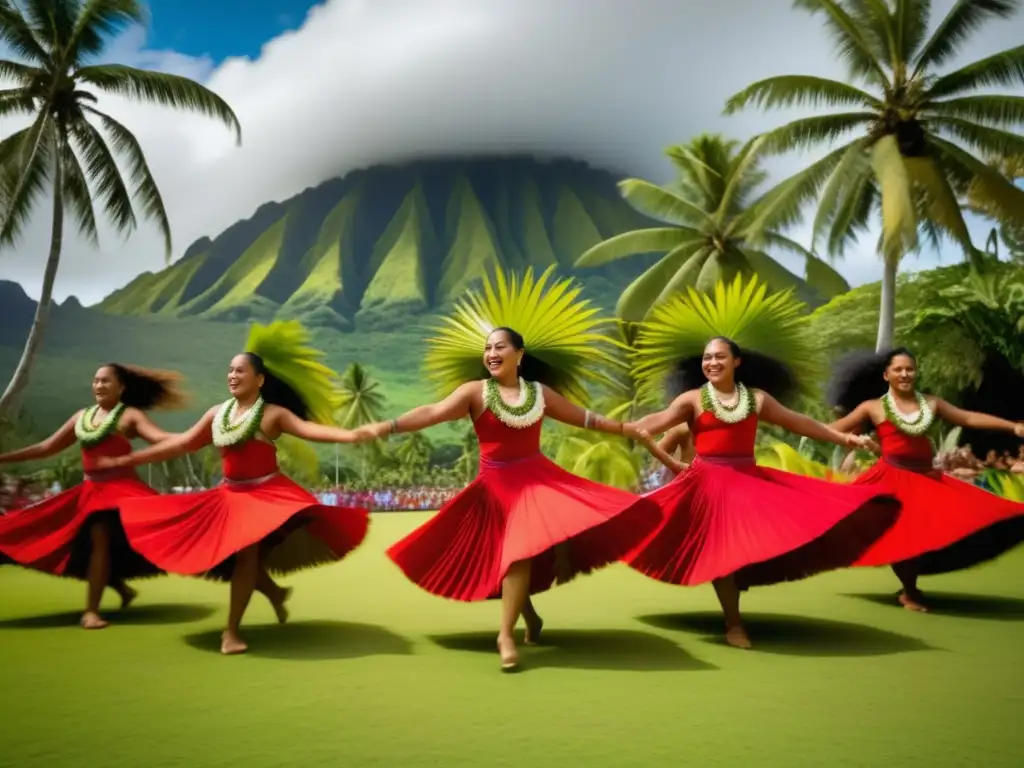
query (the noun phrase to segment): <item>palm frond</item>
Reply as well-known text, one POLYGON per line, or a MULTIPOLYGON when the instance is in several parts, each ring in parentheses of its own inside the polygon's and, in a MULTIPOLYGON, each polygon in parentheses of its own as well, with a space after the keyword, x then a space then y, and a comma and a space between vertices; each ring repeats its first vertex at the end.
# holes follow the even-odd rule
POLYGON ((639 276, 622 291, 616 306, 616 314, 622 320, 629 322, 641 322, 649 313, 652 307, 681 288, 695 283, 711 250, 702 247, 702 240, 692 240, 683 243, 665 255, 662 259, 639 276))
POLYGON ((869 160, 869 172, 859 175, 844 189, 829 223, 826 250, 834 258, 844 257, 847 247, 859 242, 859 237, 869 231, 871 218, 880 204, 880 190, 869 160))
POLYGON ((956 118, 992 124, 1001 126, 1024 125, 1024 96, 998 95, 974 95, 931 102, 927 107, 926 115, 944 118, 956 118))
POLYGON ((0 42, 6 43, 14 53, 31 62, 42 64, 46 63, 50 58, 43 43, 38 37, 16 3, 11 0, 0 0, 0 42))
POLYGON ((922 47, 916 59, 914 75, 919 75, 944 63, 954 56, 965 41, 988 21, 994 18, 1010 18, 1020 7, 1020 0, 958 0, 954 6, 938 26, 930 38, 922 47))
POLYGON ((627 257, 649 253, 662 253, 678 248, 684 241, 700 236, 696 231, 679 227, 639 229, 614 236, 593 246, 581 255, 576 262, 576 267, 597 267, 627 257))
POLYGON ((5 59, 0 59, 0 79, 9 79, 19 83, 22 86, 28 85, 36 77, 42 74, 42 70, 37 67, 18 62, 5 59))
POLYGON ((3 220, 0 226, 0 245, 9 245, 15 243, 28 219, 36 199, 42 192, 51 172, 54 152, 53 121, 48 113, 41 113, 30 127, 16 133, 0 144, 0 168, 3 174, 2 201, 3 220))
POLYGON ((981 154, 1001 156, 1011 156, 1024 153, 1024 137, 1019 134, 985 126, 963 119, 948 117, 932 118, 930 123, 939 128, 945 133, 976 149, 981 154))
POLYGON ((773 357, 786 365, 799 377, 801 387, 811 387, 821 373, 820 358, 804 312, 806 307, 794 298, 791 291, 769 294, 767 285, 755 277, 745 282, 737 277, 730 285, 719 283, 711 294, 703 294, 693 289, 675 296, 654 310, 650 319, 641 326, 634 358, 634 375, 641 393, 657 396, 682 360, 701 355, 708 339, 718 335, 730 337, 743 348, 773 357))
POLYGON ((64 142, 61 147, 60 156, 64 176, 62 193, 65 205, 75 218, 79 231, 91 245, 98 246, 98 229, 89 186, 84 172, 70 144, 64 142))
POLYGON ((740 151, 733 164, 728 179, 717 208, 714 212, 714 219, 718 225, 724 224, 726 220, 737 208, 736 203, 745 190, 746 183, 756 171, 760 160, 760 152, 764 142, 764 136, 757 136, 746 144, 740 151))
POLYGON ((985 478, 995 494, 1008 500, 1024 504, 1024 475, 989 470, 985 474, 985 478))
POLYGON ((917 223, 916 210, 911 192, 911 181, 895 136, 890 134, 882 137, 872 148, 872 163, 881 193, 882 223, 882 252, 885 258, 896 264, 906 253, 917 247, 917 223))
POLYGON ((1024 191, 1015 185, 999 172, 955 144, 935 136, 929 136, 928 141, 930 149, 941 162, 943 169, 956 180, 959 190, 969 190, 975 199, 981 201, 993 217, 999 220, 1019 226, 1024 224, 1024 191))
POLYGON ((910 63, 926 37, 929 24, 931 5, 931 0, 896 0, 893 12, 893 25, 897 48, 901 62, 910 63))
POLYGON ((32 114, 35 110, 35 105, 34 100, 28 90, 23 88, 15 88, 0 91, 0 118, 12 116, 32 114))
POLYGON ((769 255, 761 251, 750 248, 740 250, 743 258, 749 266, 751 272, 757 275, 758 279, 763 281, 772 293, 791 289, 795 290, 802 287, 803 280, 769 255))
POLYGON ((554 459, 555 463, 574 474, 602 484, 625 489, 634 489, 638 484, 642 467, 642 462, 638 454, 632 451, 627 441, 593 433, 579 435, 575 434, 568 435, 561 439, 554 459))
POLYGON ((87 0, 81 8, 66 46, 67 53, 75 58, 68 64, 77 64, 86 58, 101 52, 105 41, 113 37, 127 27, 134 24, 141 25, 147 23, 149 15, 145 6, 136 0, 87 0))
POLYGON ((758 465, 767 467, 795 474, 836 482, 847 482, 850 478, 834 471, 827 465, 804 456, 791 446, 781 441, 775 440, 768 446, 757 450, 755 456, 758 465))
POLYGON ((23 13, 35 32, 37 38, 53 51, 62 51, 66 50, 74 25, 75 18, 79 10, 79 0, 20 0, 20 5, 24 7, 23 13))
POLYGON ((756 82, 729 98, 726 103, 725 114, 733 114, 751 105, 762 109, 800 107, 808 106, 814 108, 844 106, 858 106, 884 110, 884 104, 870 94, 854 86, 835 80, 807 75, 787 75, 768 78, 756 82))
POLYGON ((867 127, 877 120, 877 114, 869 112, 827 114, 798 119, 764 134, 764 142, 763 147, 765 152, 776 154, 794 150, 810 148, 822 143, 830 143, 839 139, 854 129, 867 127))
POLYGON ((661 187, 640 179, 628 179, 619 183, 619 189, 624 199, 633 207, 647 216, 680 226, 691 226, 696 222, 704 223, 710 221, 710 213, 698 205, 661 187))
POLYGON ((69 125, 69 132, 76 149, 85 161, 85 173, 88 180, 94 184, 104 212, 111 220, 118 232, 127 233, 135 229, 137 223, 130 194, 125 184, 113 155, 99 131, 87 121, 81 120, 69 125))
POLYGON ((886 51, 880 51, 865 38, 861 31, 861 26, 836 0, 795 0, 794 7, 804 9, 813 15, 824 14, 826 27, 830 30, 839 50, 841 56, 846 62, 851 73, 880 85, 887 83, 887 75, 879 60, 880 55, 884 55, 886 51))
POLYGON ((610 381, 606 369, 621 365, 612 351, 615 344, 603 330, 609 323, 597 317, 599 310, 591 307, 589 301, 578 299, 582 289, 569 278, 550 283, 554 267, 550 267, 536 280, 531 269, 521 278, 498 272, 493 280, 485 278, 481 291, 472 291, 456 304, 453 313, 437 331, 437 335, 429 340, 425 366, 427 373, 439 391, 446 394, 463 383, 488 376, 482 360, 486 337, 495 327, 508 326, 516 329, 525 339, 528 353, 551 369, 552 380, 545 383, 576 402, 584 403, 588 401, 587 383, 610 381))
POLYGON ((790 238, 774 232, 769 232, 764 235, 763 240, 766 245, 781 249, 802 257, 805 265, 805 281, 826 298, 831 299, 850 290, 850 286, 846 279, 824 259, 813 251, 803 246, 790 238))
POLYGON ((868 152, 869 140, 865 138, 851 143, 825 185, 820 197, 812 229, 812 244, 817 245, 826 229, 835 219, 841 200, 848 191, 862 183, 864 178, 870 178, 872 174, 868 152))
POLYGON ((169 260, 172 253, 172 236, 170 222, 158 187, 153 177, 141 146, 135 136, 122 124, 103 112, 87 106, 83 110, 99 119, 103 127, 112 139, 114 153, 126 156, 129 162, 132 182, 134 186, 134 196, 141 204, 143 214, 148 218, 156 221, 163 236, 165 247, 165 260, 169 260))
POLYGON ((80 79, 105 91, 135 100, 146 101, 186 111, 194 112, 220 121, 235 131, 237 143, 241 144, 241 126, 231 107, 217 94, 189 78, 161 72, 153 72, 124 65, 106 64, 78 68, 77 75, 80 79))
POLYGON ((965 92, 982 90, 994 86, 1006 86, 1011 87, 1024 82, 1024 44, 976 61, 952 72, 946 74, 934 80, 923 95, 924 99, 933 100, 965 92))
POLYGON ((932 159, 926 157, 920 158, 911 157, 903 159, 909 175, 923 199, 923 204, 928 219, 938 225, 961 245, 968 257, 972 257, 975 251, 958 201, 948 181, 932 159))
POLYGON ((276 321, 268 325, 255 324, 251 327, 245 350, 261 357, 267 370, 297 393, 307 408, 309 420, 324 424, 331 424, 339 403, 338 374, 322 362, 324 357, 322 352, 311 346, 311 334, 298 320, 286 321, 276 321))

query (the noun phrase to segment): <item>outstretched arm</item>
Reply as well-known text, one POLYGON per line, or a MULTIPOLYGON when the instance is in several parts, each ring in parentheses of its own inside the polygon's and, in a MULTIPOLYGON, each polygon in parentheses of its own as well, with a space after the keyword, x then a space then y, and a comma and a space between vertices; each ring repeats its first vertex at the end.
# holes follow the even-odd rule
POLYGON ((689 422, 694 414, 693 398, 688 391, 676 397, 668 407, 663 410, 644 417, 629 425, 628 428, 645 431, 653 435, 661 434, 673 427, 685 422, 689 422))
POLYGON ((640 440, 651 454, 661 463, 677 475, 688 468, 690 465, 677 459, 672 455, 680 439, 676 434, 668 434, 659 442, 655 442, 649 433, 641 431, 639 435, 640 440))
POLYGON ((865 437, 847 432, 840 432, 809 417, 786 408, 767 393, 762 393, 763 399, 760 414, 762 420, 775 424, 795 434, 821 441, 848 447, 874 447, 873 441, 865 437))
POLYGON ((0 454, 0 464, 43 459, 53 456, 72 446, 75 442, 75 424, 81 412, 78 412, 60 427, 54 434, 37 444, 6 453, 0 454))
POLYGON ((871 401, 865 401, 856 407, 853 411, 828 425, 833 430, 837 432, 860 434, 863 429, 864 424, 872 421, 871 416, 871 401))
POLYGON ((454 421, 469 415, 473 390, 481 385, 477 382, 470 382, 459 387, 450 395, 440 402, 417 407, 390 421, 377 423, 360 428, 355 433, 357 442, 365 439, 380 438, 395 433, 416 432, 444 422, 454 421))
POLYGON ((303 420, 287 409, 279 407, 273 407, 270 414, 271 420, 270 429, 308 441, 326 443, 352 443, 357 441, 358 437, 355 431, 303 420))
POLYGON ((159 462, 179 457, 187 453, 193 453, 212 443, 212 423, 219 406, 210 409, 195 425, 185 432, 145 449, 120 457, 97 459, 98 468, 132 467, 159 462))
POLYGON ((941 399, 936 399, 934 405, 935 416, 962 428, 1012 432, 1018 437, 1024 438, 1024 423, 1014 422, 987 414, 959 409, 945 401, 941 399))
POLYGON ((625 435, 634 439, 636 436, 624 431, 624 425, 620 422, 595 414, 576 405, 545 385, 543 391, 545 402, 545 415, 550 417, 560 422, 575 426, 616 435, 625 435))
POLYGON ((133 408, 128 408, 122 420, 123 424, 127 418, 127 424, 138 437, 152 445, 177 437, 177 433, 166 432, 153 423, 143 411, 133 408))

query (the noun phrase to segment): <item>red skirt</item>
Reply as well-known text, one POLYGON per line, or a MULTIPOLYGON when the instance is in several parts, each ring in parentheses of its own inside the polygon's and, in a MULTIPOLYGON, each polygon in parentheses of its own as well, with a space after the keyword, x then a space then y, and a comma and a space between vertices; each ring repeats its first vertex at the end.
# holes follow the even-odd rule
POLYGON ((619 560, 655 527, 661 518, 656 506, 633 494, 587 480, 563 470, 540 453, 505 465, 486 467, 477 478, 426 523, 390 548, 387 553, 411 581, 432 594, 461 601, 476 601, 500 597, 502 580, 512 563, 532 559, 531 595, 619 560))
POLYGON ((261 544, 263 565, 272 573, 286 573, 340 560, 361 544, 368 530, 370 513, 364 509, 323 506, 309 493, 283 475, 276 474, 264 479, 240 482, 228 481, 210 490, 176 495, 165 495, 146 503, 128 502, 122 511, 127 537, 135 549, 167 571, 187 575, 203 575, 222 580, 230 579, 236 553, 255 544, 261 544))
POLYGON ((86 579, 91 551, 91 528, 98 520, 107 523, 111 538, 111 581, 158 575, 160 570, 128 545, 119 511, 124 502, 135 499, 144 505, 160 498, 156 492, 132 474, 105 480, 85 480, 77 486, 25 508, 8 512, 0 518, 0 563, 5 560, 43 572, 82 580, 86 579))
POLYGON ((740 589, 799 579, 854 563, 896 520, 900 504, 893 498, 870 488, 856 488, 758 466, 751 460, 712 460, 699 458, 667 485, 646 495, 665 513, 662 525, 625 560, 631 567, 652 578, 667 583, 692 586, 734 574, 740 589))
POLYGON ((904 504, 898 522, 856 562, 860 566, 888 565, 914 559, 921 575, 944 573, 961 570, 993 559, 1024 541, 1024 505, 995 495, 964 481, 938 471, 922 472, 902 468, 881 460, 855 480, 854 485, 883 490, 896 496, 904 504))

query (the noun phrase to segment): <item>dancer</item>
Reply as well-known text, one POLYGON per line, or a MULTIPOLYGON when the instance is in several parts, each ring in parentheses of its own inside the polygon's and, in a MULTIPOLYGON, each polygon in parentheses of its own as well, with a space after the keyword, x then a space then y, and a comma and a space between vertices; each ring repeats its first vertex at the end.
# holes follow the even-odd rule
POLYGON ((79 624, 86 629, 103 629, 109 624, 99 613, 103 592, 108 586, 120 596, 122 610, 128 607, 138 595, 125 581, 129 579, 158 575, 160 570, 130 547, 124 535, 122 503, 130 498, 152 499, 158 495, 130 470, 102 470, 102 457, 126 455, 131 451, 130 439, 139 438, 153 444, 173 437, 150 422, 144 411, 157 408, 177 408, 184 404, 177 374, 108 362, 97 370, 92 383, 95 404, 74 414, 57 432, 38 444, 0 455, 0 464, 49 458, 79 443, 85 476, 81 484, 47 499, 0 517, 0 553, 14 563, 45 572, 87 581, 86 607, 79 624))
POLYGON ((245 352, 231 360, 227 378, 231 399, 211 409, 188 431, 159 445, 105 462, 109 467, 126 467, 161 461, 199 450, 213 443, 221 451, 224 483, 207 491, 170 496, 131 505, 125 509, 126 535, 137 550, 168 571, 189 575, 205 574, 231 583, 229 618, 220 646, 223 654, 238 654, 248 649, 240 634, 240 624, 254 589, 269 598, 281 623, 287 620, 286 602, 292 591, 275 584, 268 572, 283 573, 339 560, 362 543, 370 520, 366 509, 323 506, 304 489, 279 473, 274 442, 284 434, 315 442, 354 443, 355 432, 330 426, 335 408, 334 373, 319 361, 320 353, 308 347, 308 333, 295 321, 253 327, 245 352))
POLYGON ((632 437, 622 424, 596 415, 570 402, 560 391, 581 398, 584 379, 599 380, 599 365, 612 359, 602 349, 599 323, 584 302, 574 301, 578 292, 565 280, 544 291, 550 269, 536 284, 529 272, 523 282, 509 285, 499 273, 497 290, 486 280, 482 299, 473 293, 456 308, 456 315, 428 353, 428 367, 437 372, 443 386, 459 385, 439 403, 418 407, 393 420, 368 427, 369 434, 381 437, 418 431, 439 423, 470 417, 480 442, 479 475, 428 522, 390 548, 387 553, 413 583, 436 595, 465 602, 500 598, 502 606, 497 646, 502 670, 516 670, 520 659, 512 632, 521 614, 525 618, 525 644, 537 644, 544 623, 532 605, 530 596, 616 561, 658 523, 658 509, 633 494, 583 479, 558 467, 540 453, 540 435, 545 417, 578 427, 632 437), (520 333, 502 323, 522 322, 539 340, 532 348, 520 333))
POLYGON ((917 360, 905 347, 882 354, 855 354, 838 364, 829 391, 829 403, 849 413, 831 425, 839 431, 875 431, 880 441, 882 459, 856 478, 854 483, 894 494, 904 504, 899 521, 855 563, 862 566, 890 565, 903 586, 897 601, 908 610, 927 611, 925 598, 917 584, 918 577, 964 569, 997 557, 1024 540, 1024 505, 995 495, 934 468, 933 448, 926 434, 937 419, 965 428, 1007 431, 1024 438, 1024 425, 989 415, 961 410, 938 398, 916 391, 917 360))
MULTIPOLYGON (((752 455, 759 419, 806 437, 847 446, 870 445, 866 438, 837 431, 782 406, 767 390, 786 394, 793 376, 778 362, 753 352, 744 352, 730 339, 719 337, 708 342, 701 359, 686 359, 681 363, 683 392, 664 410, 641 419, 634 425, 645 437, 686 421, 695 437, 696 458, 690 466, 667 485, 646 496, 659 505, 665 515, 662 525, 625 560, 630 566, 652 578, 669 583, 690 586, 712 581, 725 615, 727 643, 743 649, 752 647, 739 611, 739 592, 750 587, 798 579, 853 563, 893 522, 899 505, 882 494, 757 466, 752 455), (701 371, 707 382, 698 388, 695 371, 701 371)), ((672 469, 682 466, 659 450, 652 452, 672 469)))

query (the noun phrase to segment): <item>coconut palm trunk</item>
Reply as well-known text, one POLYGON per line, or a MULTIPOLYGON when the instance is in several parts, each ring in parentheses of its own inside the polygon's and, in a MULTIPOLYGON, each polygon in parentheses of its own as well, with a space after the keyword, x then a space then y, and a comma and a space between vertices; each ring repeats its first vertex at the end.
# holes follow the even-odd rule
POLYGON ((891 257, 884 257, 878 330, 876 342, 876 351, 881 352, 891 349, 894 345, 895 331, 897 277, 899 266, 899 260, 891 257))
POLYGON ((43 342, 52 300, 52 294, 59 265, 63 239, 64 220, 63 181, 63 171, 59 156, 55 154, 53 174, 53 213, 50 248, 44 273, 42 289, 29 333, 20 360, 0 401, 0 415, 9 412, 28 384, 30 374, 43 342))

